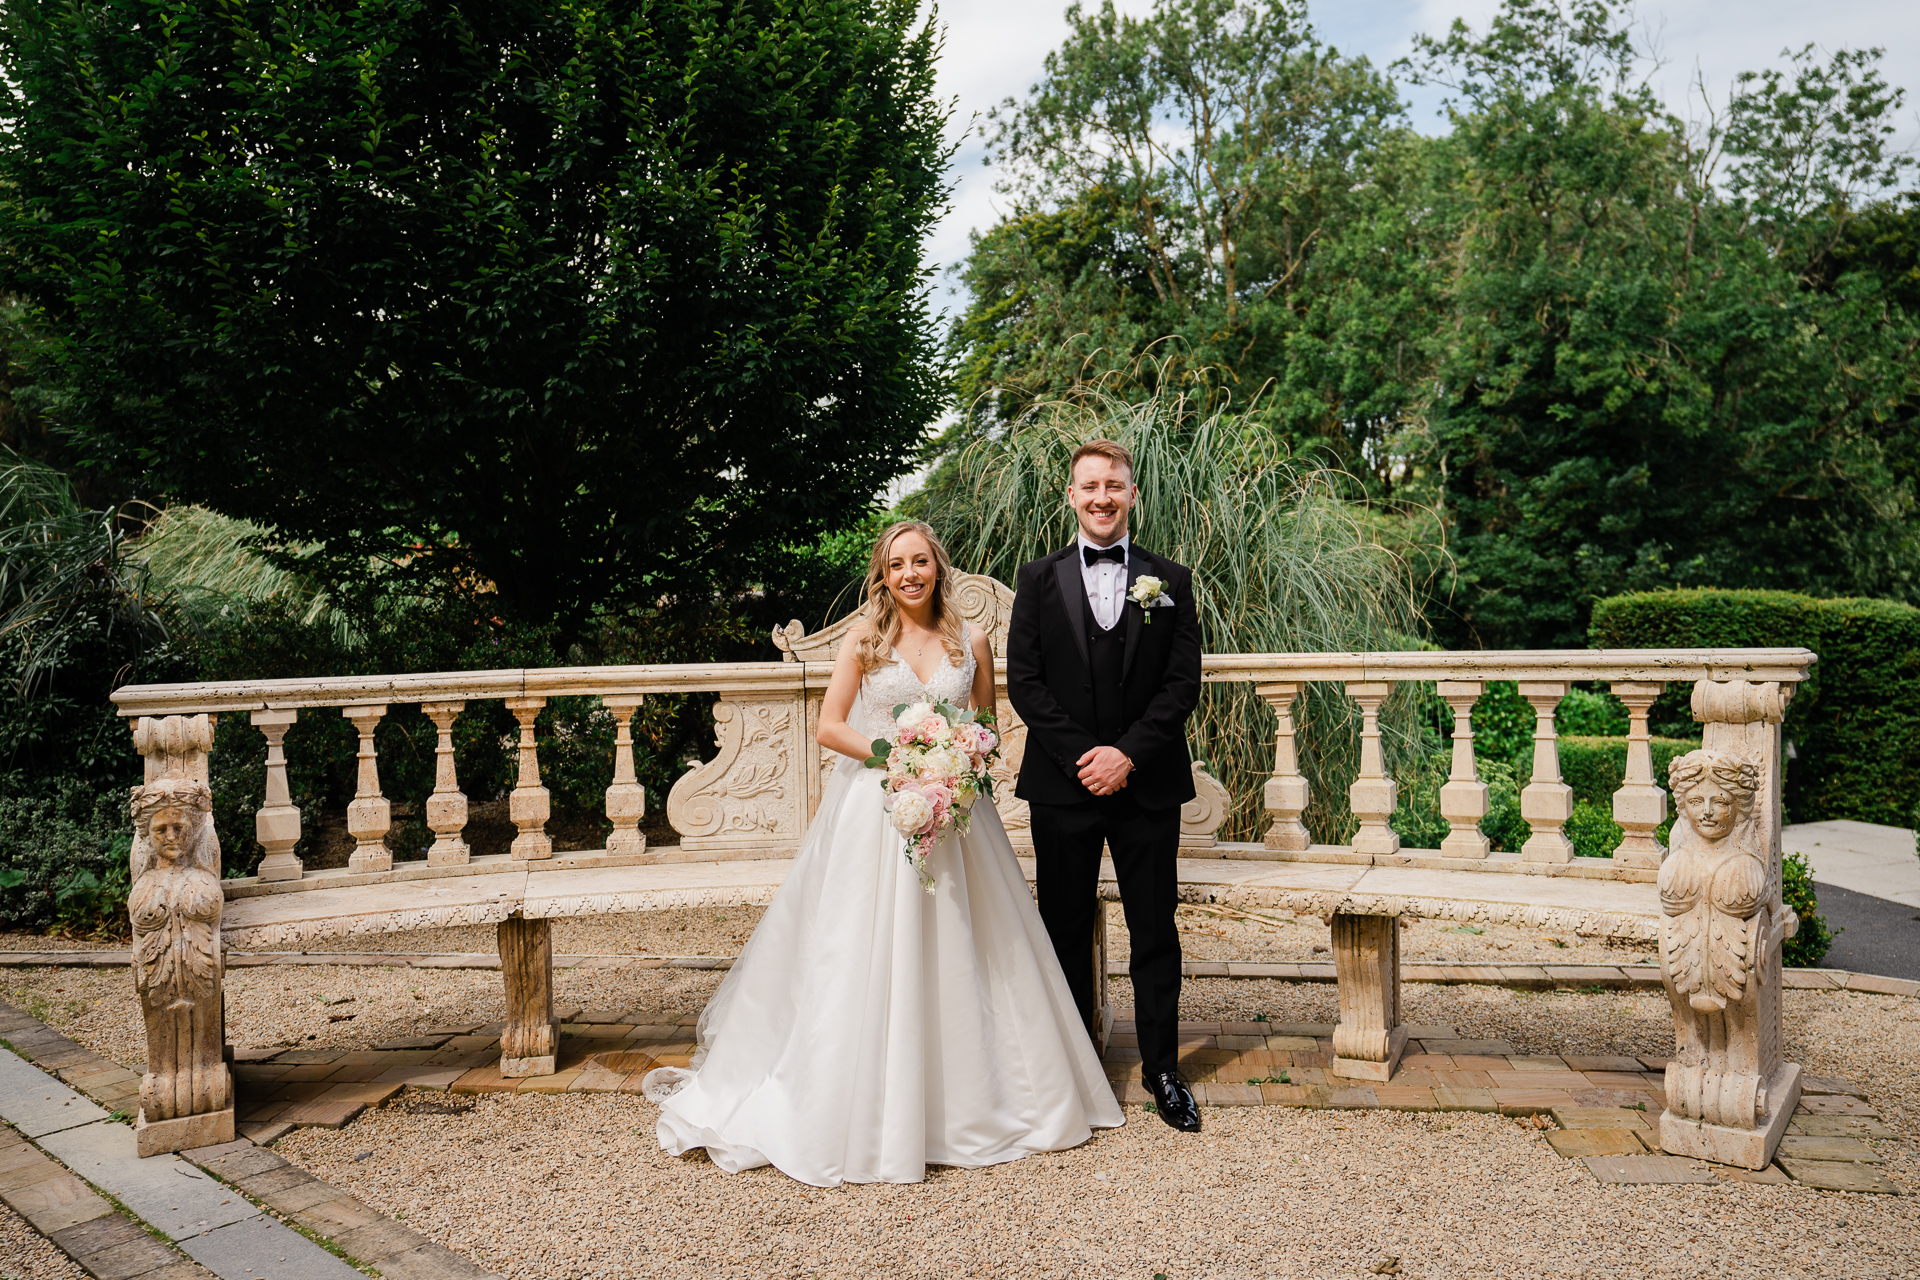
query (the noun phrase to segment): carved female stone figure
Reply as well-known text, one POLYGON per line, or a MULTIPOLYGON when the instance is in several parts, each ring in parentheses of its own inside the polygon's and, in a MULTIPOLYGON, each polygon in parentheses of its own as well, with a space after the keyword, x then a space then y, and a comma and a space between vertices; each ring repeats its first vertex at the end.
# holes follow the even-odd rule
POLYGON ((1773 1048, 1752 1035, 1757 988, 1768 971, 1770 953, 1797 923, 1781 905, 1753 810, 1761 781, 1757 765, 1744 757, 1700 749, 1673 760, 1668 777, 1680 811, 1672 836, 1672 851, 1659 872, 1658 885, 1664 917, 1660 935, 1662 971, 1675 1013, 1678 1053, 1667 1074, 1668 1112, 1696 1121, 1740 1128, 1751 1126, 1768 1110, 1765 1090, 1773 1048))
POLYGON ((219 878, 220 852, 210 815, 211 797, 206 784, 182 779, 163 779, 132 789, 132 811, 137 831, 131 853, 133 885, 128 903, 133 935, 132 968, 147 1028, 148 1066, 141 1088, 142 1121, 146 1124, 224 1111, 231 1105, 230 1078, 223 1059, 222 977, 223 963, 219 930, 224 897, 219 878))

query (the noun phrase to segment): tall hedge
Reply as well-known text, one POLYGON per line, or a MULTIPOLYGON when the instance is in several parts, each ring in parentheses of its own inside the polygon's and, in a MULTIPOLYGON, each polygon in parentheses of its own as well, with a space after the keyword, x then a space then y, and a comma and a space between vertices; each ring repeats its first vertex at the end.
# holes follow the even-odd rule
MULTIPOLYGON (((1596 603, 1588 637, 1601 648, 1748 647, 1806 647, 1820 656, 1811 676, 1790 701, 1784 732, 1796 758, 1789 762, 1786 801, 1792 821, 1850 819, 1899 826, 1910 826, 1920 794, 1920 609, 1897 602, 1860 598, 1819 599, 1786 592, 1697 589, 1629 594, 1596 603)), ((1677 711, 1679 690, 1662 702, 1677 711)))

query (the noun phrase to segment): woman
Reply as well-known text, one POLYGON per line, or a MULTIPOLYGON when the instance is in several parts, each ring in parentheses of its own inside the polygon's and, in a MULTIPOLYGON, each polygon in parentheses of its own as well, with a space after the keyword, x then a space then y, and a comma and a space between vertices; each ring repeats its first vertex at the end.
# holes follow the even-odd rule
POLYGON ((700 1146, 729 1173, 768 1163, 810 1185, 921 1181, 928 1164, 980 1167, 1071 1146, 1123 1121, 992 802, 977 800, 968 834, 950 834, 927 860, 936 890, 925 893, 882 804, 882 771, 862 767, 875 738, 889 735, 896 704, 930 700, 993 708, 994 674, 987 636, 960 620, 949 589, 953 574, 945 551, 927 524, 900 521, 881 534, 869 563, 864 618, 846 634, 823 703, 817 741, 841 755, 792 870, 701 1019, 692 1070, 660 1069, 647 1076, 647 1095, 661 1103, 660 1144, 675 1155, 700 1146))

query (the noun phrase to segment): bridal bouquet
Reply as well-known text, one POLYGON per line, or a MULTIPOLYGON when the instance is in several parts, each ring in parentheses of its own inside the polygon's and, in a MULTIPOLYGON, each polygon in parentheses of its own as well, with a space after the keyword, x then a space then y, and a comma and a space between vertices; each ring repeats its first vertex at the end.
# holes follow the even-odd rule
POLYGON ((989 770, 1001 746, 991 715, 983 710, 970 713, 946 703, 917 702, 894 707, 895 730, 890 738, 874 738, 866 767, 886 770, 886 807, 894 826, 906 839, 905 855, 927 893, 934 892, 935 882, 927 869, 927 857, 949 830, 967 831, 973 802, 981 794, 992 795, 992 780, 989 770))

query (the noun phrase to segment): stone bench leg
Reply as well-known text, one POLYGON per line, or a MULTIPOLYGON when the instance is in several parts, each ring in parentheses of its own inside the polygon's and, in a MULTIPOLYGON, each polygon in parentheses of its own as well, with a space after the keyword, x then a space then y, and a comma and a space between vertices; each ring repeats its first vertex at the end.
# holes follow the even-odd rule
POLYGON ((1096 1053, 1103 1057, 1109 1044, 1115 1019, 1114 1007, 1108 998, 1107 902, 1096 895, 1091 961, 1093 1001, 1091 1009, 1083 1010, 1096 1053))
POLYGON ((1407 1031, 1400 1018, 1399 965, 1399 917, 1336 914, 1332 920, 1332 948, 1337 974, 1340 1020, 1334 1032, 1331 1072, 1342 1077, 1384 1083, 1391 1079, 1407 1042, 1407 1031))
POLYGON ((512 1078, 556 1074, 559 1027, 553 1015, 551 921, 512 918, 499 923, 497 934, 506 1001, 506 1018, 501 1041, 501 1076, 512 1078))

